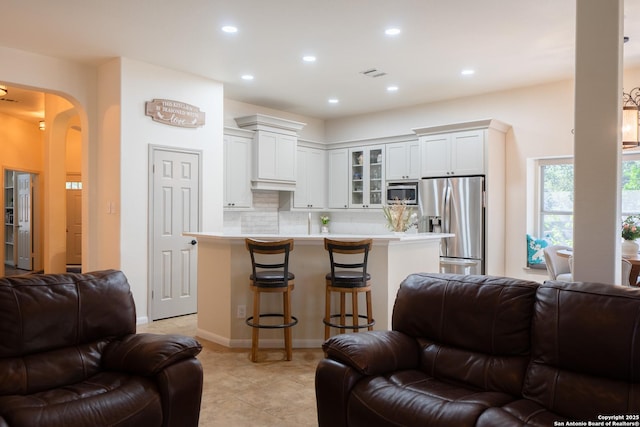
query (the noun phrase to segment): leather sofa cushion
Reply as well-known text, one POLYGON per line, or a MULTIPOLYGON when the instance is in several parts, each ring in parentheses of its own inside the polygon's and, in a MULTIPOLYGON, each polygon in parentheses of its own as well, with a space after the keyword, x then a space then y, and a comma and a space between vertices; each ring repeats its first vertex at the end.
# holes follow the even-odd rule
POLYGON ((95 342, 109 336, 121 336, 135 333, 136 314, 135 307, 126 277, 121 271, 108 270, 99 272, 83 274, 65 274, 33 275, 0 278, 0 358, 18 357, 30 354, 95 342))
POLYGON ((479 416, 488 408, 494 406, 501 406, 513 401, 514 397, 504 393, 485 391, 440 381, 418 370, 396 371, 383 376, 367 377, 358 382, 353 389, 349 401, 347 414, 349 426, 399 426, 417 425, 457 426, 474 426, 479 416))
POLYGON ((415 337, 428 337, 443 344, 488 354, 515 355, 529 356, 530 347, 530 332, 533 304, 538 283, 492 276, 432 275, 423 273, 410 275, 402 283, 395 303, 392 321, 393 329, 415 337))
POLYGON ((488 408, 479 418, 475 427, 494 427, 499 426, 520 427, 531 426, 539 427, 554 426, 556 421, 566 421, 566 418, 553 413, 548 410, 537 403, 530 400, 521 399, 499 407, 488 408))
POLYGON ((532 359, 523 388, 523 396, 567 418, 582 419, 594 419, 601 414, 640 414, 640 295, 636 289, 596 283, 547 282, 538 289, 532 333, 533 346, 532 359))
POLYGON ((416 338, 421 348, 421 369, 432 377, 481 389, 508 393, 515 396, 520 395, 530 352, 531 339, 530 332, 533 313, 531 309, 534 303, 538 283, 499 277, 426 274, 415 274, 407 277, 400 286, 394 308, 392 321, 394 330, 416 338))
POLYGON ((64 348, 17 358, 8 358, 0 359, 0 395, 17 394, 27 394, 41 391, 62 385, 73 384, 97 373, 103 369, 101 365, 101 355, 108 341, 102 340, 94 343, 64 348))
POLYGON ((0 396, 0 406, 4 420, 12 427, 25 427, 29 426, 48 427, 70 426, 77 427, 92 427, 100 425, 135 427, 161 425, 163 415, 160 396, 152 381, 148 379, 111 372, 103 372, 75 384, 62 388, 45 391, 26 396, 20 395, 0 396))

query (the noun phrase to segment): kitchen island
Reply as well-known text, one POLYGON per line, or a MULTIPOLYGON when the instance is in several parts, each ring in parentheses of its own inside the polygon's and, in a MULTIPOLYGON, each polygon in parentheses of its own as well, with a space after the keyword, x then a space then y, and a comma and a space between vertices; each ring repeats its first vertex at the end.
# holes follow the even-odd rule
MULTIPOLYGON (((324 238, 353 241, 372 237, 373 243, 368 262, 368 271, 371 275, 373 315, 376 322, 374 329, 383 330, 390 329, 393 305, 399 285, 408 274, 419 272, 439 272, 439 240, 452 234, 428 233, 369 235, 314 234, 306 235, 278 235, 205 233, 184 233, 198 240, 198 298, 197 335, 203 338, 230 347, 242 347, 247 348, 251 346, 251 328, 245 324, 245 318, 252 308, 252 293, 249 287, 249 277, 251 270, 250 256, 245 247, 245 238, 268 240, 294 239, 294 249, 290 256, 289 268, 295 275, 295 288, 292 294, 292 313, 300 321, 293 329, 294 348, 319 348, 324 340, 324 326, 322 321, 325 301, 325 275, 330 270, 328 253, 324 250, 324 238)), ((263 329, 260 333, 261 347, 282 347, 282 331, 263 329)), ((261 304, 262 312, 281 312, 281 295, 263 295, 261 304)))

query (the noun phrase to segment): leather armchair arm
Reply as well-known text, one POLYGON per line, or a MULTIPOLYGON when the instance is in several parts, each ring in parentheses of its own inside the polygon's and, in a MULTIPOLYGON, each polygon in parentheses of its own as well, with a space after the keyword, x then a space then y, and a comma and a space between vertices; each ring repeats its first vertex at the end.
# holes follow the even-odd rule
POLYGON ((419 347, 416 339, 397 331, 368 331, 356 333, 336 335, 325 342, 322 347, 327 357, 338 361, 353 368, 364 375, 376 375, 392 371, 418 368, 419 359, 419 347))
POLYGON ((116 371, 122 371, 147 376, 155 375, 166 367, 182 360, 194 357, 199 354, 202 348, 201 344, 194 338, 180 335, 167 335, 142 333, 129 335, 121 340, 111 342, 104 351, 103 360, 105 368, 116 371))

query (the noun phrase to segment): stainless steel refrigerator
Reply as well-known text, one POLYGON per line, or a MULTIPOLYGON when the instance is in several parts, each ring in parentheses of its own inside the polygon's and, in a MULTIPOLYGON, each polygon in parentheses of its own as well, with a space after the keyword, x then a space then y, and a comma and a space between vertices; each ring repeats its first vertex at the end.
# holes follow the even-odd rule
POLYGON ((423 178, 420 183, 419 194, 419 202, 421 215, 420 230, 425 231, 448 233, 452 233, 456 236, 442 239, 440 254, 440 260, 441 272, 461 274, 485 274, 484 252, 485 238, 484 176, 469 176, 467 177, 433 178, 423 178))

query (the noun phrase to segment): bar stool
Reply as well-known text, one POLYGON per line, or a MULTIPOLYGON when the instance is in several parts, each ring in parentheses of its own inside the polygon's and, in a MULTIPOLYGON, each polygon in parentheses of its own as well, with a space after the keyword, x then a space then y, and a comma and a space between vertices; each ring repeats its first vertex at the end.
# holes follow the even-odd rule
POLYGON ((368 239, 350 242, 333 240, 325 238, 324 243, 325 248, 329 253, 331 272, 326 275, 326 291, 325 314, 323 321, 325 328, 325 340, 329 338, 331 327, 340 329, 340 333, 344 333, 346 329, 351 329, 355 332, 364 327, 371 331, 375 321, 372 316, 371 290, 370 275, 367 271, 368 254, 372 244, 372 240, 368 239), (336 314, 331 313, 331 298, 332 292, 338 292, 340 296, 340 312, 336 314), (358 305, 358 294, 365 292, 367 316, 359 314, 358 305), (351 294, 352 313, 346 313, 345 294, 351 294), (346 317, 351 317, 353 326, 346 326, 346 317), (367 319, 367 323, 360 325, 359 318, 367 319), (333 318, 340 318, 339 323, 332 323, 333 318))
POLYGON ((252 337, 251 360, 256 363, 257 358, 259 339, 259 329, 263 328, 270 329, 284 329, 284 336, 286 360, 292 360, 292 338, 291 327, 298 323, 298 319, 291 315, 291 301, 290 294, 294 287, 294 274, 288 270, 289 254, 293 249, 293 239, 278 241, 260 241, 246 238, 245 241, 246 247, 250 254, 252 265, 252 272, 250 276, 250 287, 253 292, 253 316, 246 318, 246 324, 253 328, 252 337), (260 307, 261 293, 283 293, 283 313, 260 313, 260 307), (279 324, 261 323, 261 319, 267 317, 280 317, 284 320, 279 324))

